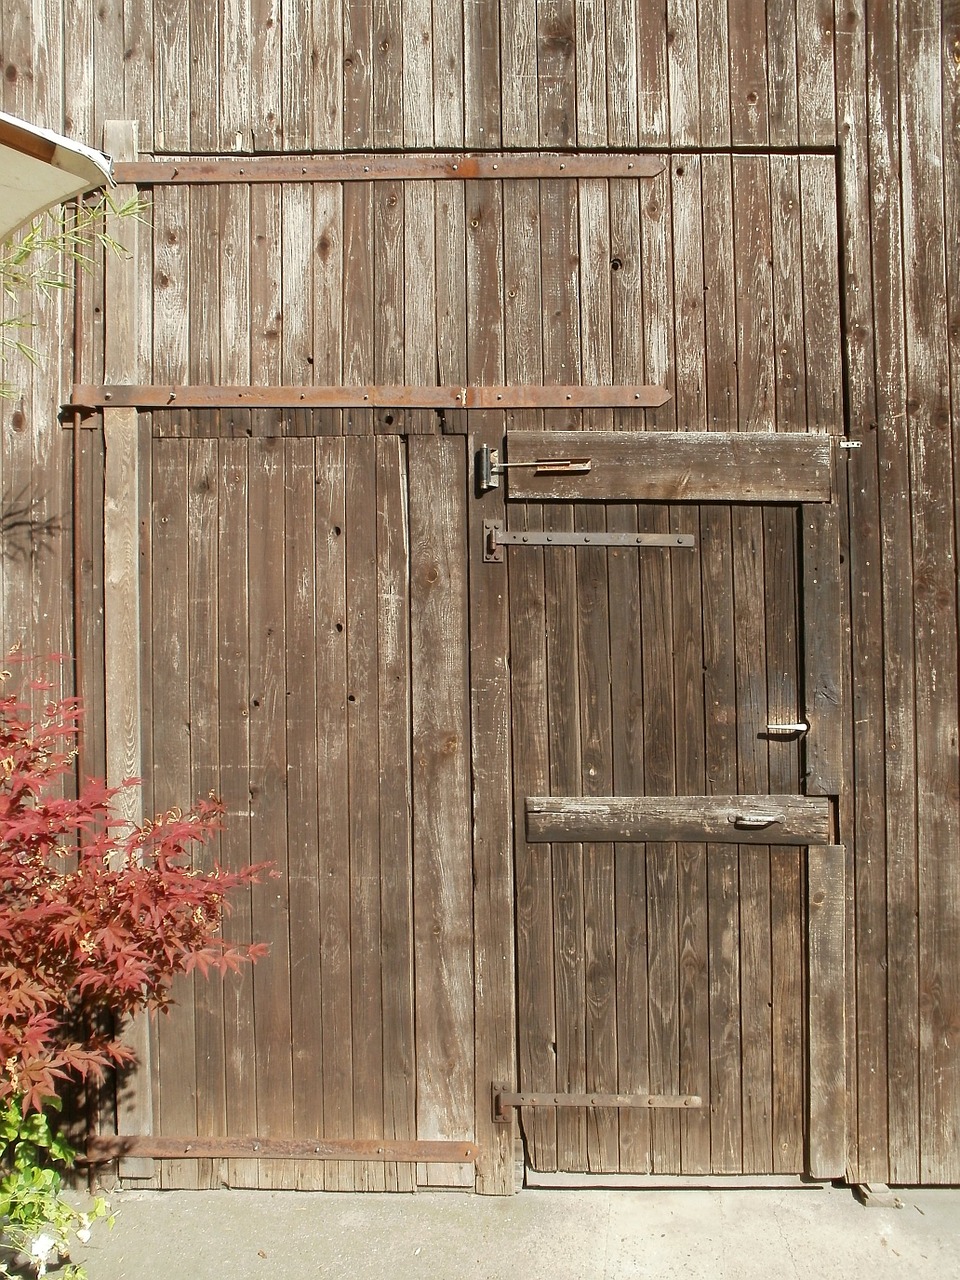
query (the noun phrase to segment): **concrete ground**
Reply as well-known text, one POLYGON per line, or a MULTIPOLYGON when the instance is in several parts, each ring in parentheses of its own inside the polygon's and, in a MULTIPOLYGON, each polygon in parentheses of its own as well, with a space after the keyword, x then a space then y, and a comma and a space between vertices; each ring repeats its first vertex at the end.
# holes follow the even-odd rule
POLYGON ((116 1192, 111 1198, 118 1217, 113 1231, 97 1230, 84 1258, 91 1280, 265 1280, 316 1277, 349 1280, 630 1280, 637 1278, 709 1280, 779 1280, 780 1276, 819 1280, 953 1279, 960 1276, 960 1190, 898 1191, 904 1207, 862 1207, 848 1189, 828 1187, 781 1190, 576 1190, 527 1190, 507 1200, 425 1190, 413 1196, 249 1191, 177 1192, 116 1192))

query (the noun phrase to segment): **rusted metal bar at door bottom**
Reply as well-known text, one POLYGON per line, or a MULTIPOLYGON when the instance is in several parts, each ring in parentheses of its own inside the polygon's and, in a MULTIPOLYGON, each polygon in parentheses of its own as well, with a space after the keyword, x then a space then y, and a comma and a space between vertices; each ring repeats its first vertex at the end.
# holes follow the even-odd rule
POLYGON ((502 409, 657 408, 672 397, 664 387, 640 385, 621 386, 539 385, 507 386, 314 386, 198 386, 164 385, 74 385, 71 397, 71 408, 92 411, 104 408, 136 408, 146 410, 216 409, 221 408, 366 408, 469 409, 492 410, 502 409))
POLYGON ((480 1148, 473 1142, 444 1140, 400 1141, 384 1139, 292 1139, 241 1137, 164 1137, 125 1135, 88 1136, 84 1160, 91 1164, 130 1156, 158 1159, 276 1159, 445 1163, 476 1163, 480 1148))
POLYGON ((290 182, 333 182, 387 180, 492 180, 515 179, 648 178, 657 176, 665 168, 662 157, 640 153, 566 153, 560 152, 412 153, 408 152, 287 156, 221 157, 118 162, 112 171, 117 182, 147 186, 167 184, 290 182))
POLYGON ((494 1121, 498 1123, 509 1123, 511 1111, 516 1108, 533 1107, 629 1108, 640 1109, 691 1109, 702 1107, 702 1098, 697 1095, 668 1095, 585 1093, 511 1092, 495 1083, 492 1087, 492 1112, 494 1121))

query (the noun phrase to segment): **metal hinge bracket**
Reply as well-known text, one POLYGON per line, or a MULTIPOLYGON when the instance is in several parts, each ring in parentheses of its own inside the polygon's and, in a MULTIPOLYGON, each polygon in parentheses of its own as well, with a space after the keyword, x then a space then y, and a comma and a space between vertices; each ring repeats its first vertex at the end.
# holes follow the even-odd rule
POLYGON ((603 531, 587 532, 525 530, 521 531, 505 530, 502 521, 488 520, 483 523, 484 540, 483 561, 488 562, 503 562, 503 547, 508 545, 529 546, 577 547, 597 546, 625 548, 648 547, 677 548, 695 548, 696 542, 694 534, 660 533, 612 533, 603 531))
POLYGON ((537 474, 585 474, 590 472, 592 468, 591 458, 536 459, 538 460, 509 463, 500 463, 499 451, 483 444, 477 454, 477 486, 480 494, 499 487, 501 474, 509 467, 533 468, 537 474))
POLYGON ((492 1088, 492 1118, 495 1123, 504 1124, 511 1122, 513 1109, 527 1107, 629 1108, 636 1109, 689 1109, 703 1107, 702 1098, 697 1095, 658 1095, 636 1094, 511 1092, 501 1083, 493 1083, 492 1088))

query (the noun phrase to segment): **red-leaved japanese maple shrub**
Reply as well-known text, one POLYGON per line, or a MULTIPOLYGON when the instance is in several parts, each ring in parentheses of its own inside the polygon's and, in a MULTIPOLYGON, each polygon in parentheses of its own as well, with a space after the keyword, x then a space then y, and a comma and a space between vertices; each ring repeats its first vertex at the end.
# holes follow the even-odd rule
MULTIPOLYGON (((66 1079, 98 1078, 107 1068, 125 1066, 133 1059, 118 1034, 124 1018, 142 1009, 165 1009, 174 977, 195 970, 225 972, 266 953, 265 945, 232 946, 219 936, 229 892, 263 879, 268 863, 231 872, 217 865, 206 871, 194 868, 192 855, 219 830, 222 808, 214 799, 197 803, 189 813, 171 812, 135 829, 111 816, 111 802, 117 791, 96 780, 85 783, 76 798, 64 797, 61 779, 72 772, 82 712, 75 698, 51 701, 41 716, 0 685, 0 1100, 20 1097, 24 1111, 40 1109, 66 1079)), ((50 688, 36 679, 28 686, 36 694, 50 688)))

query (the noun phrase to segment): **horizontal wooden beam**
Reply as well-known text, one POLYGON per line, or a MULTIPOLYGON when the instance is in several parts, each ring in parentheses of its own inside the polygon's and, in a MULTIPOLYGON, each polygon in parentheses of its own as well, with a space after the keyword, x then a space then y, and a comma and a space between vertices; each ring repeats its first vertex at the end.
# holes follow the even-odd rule
POLYGON ((523 467, 508 471, 508 498, 523 500, 574 500, 784 502, 829 502, 832 489, 833 437, 822 433, 716 432, 518 431, 507 431, 506 463, 528 463, 548 457, 589 457, 590 467, 578 473, 555 473, 523 467))
POLYGON ((527 841, 535 843, 556 841, 567 843, 584 841, 733 843, 738 844, 825 844, 830 836, 830 807, 828 799, 786 795, 722 796, 650 797, 527 797, 526 802, 527 841))
POLYGON ((118 182, 147 186, 166 184, 332 182, 392 180, 564 179, 587 178, 650 178, 664 171, 664 159, 643 153, 595 154, 551 152, 525 152, 521 153, 385 153, 242 157, 236 156, 178 160, 153 160, 116 163, 113 174, 118 182))
POLYGON ((235 386, 125 385, 104 386, 74 385, 70 406, 91 411, 104 408, 136 408, 147 410, 217 409, 222 408, 359 408, 474 409, 559 409, 638 407, 658 407, 670 399, 670 393, 660 386, 571 386, 567 385, 485 386, 235 386))
POLYGON ((466 1141, 411 1141, 343 1139, 314 1140, 241 1137, 171 1137, 103 1135, 88 1137, 85 1152, 86 1162, 94 1163, 132 1156, 159 1159, 274 1159, 454 1163, 474 1163, 480 1154, 477 1145, 466 1141))

